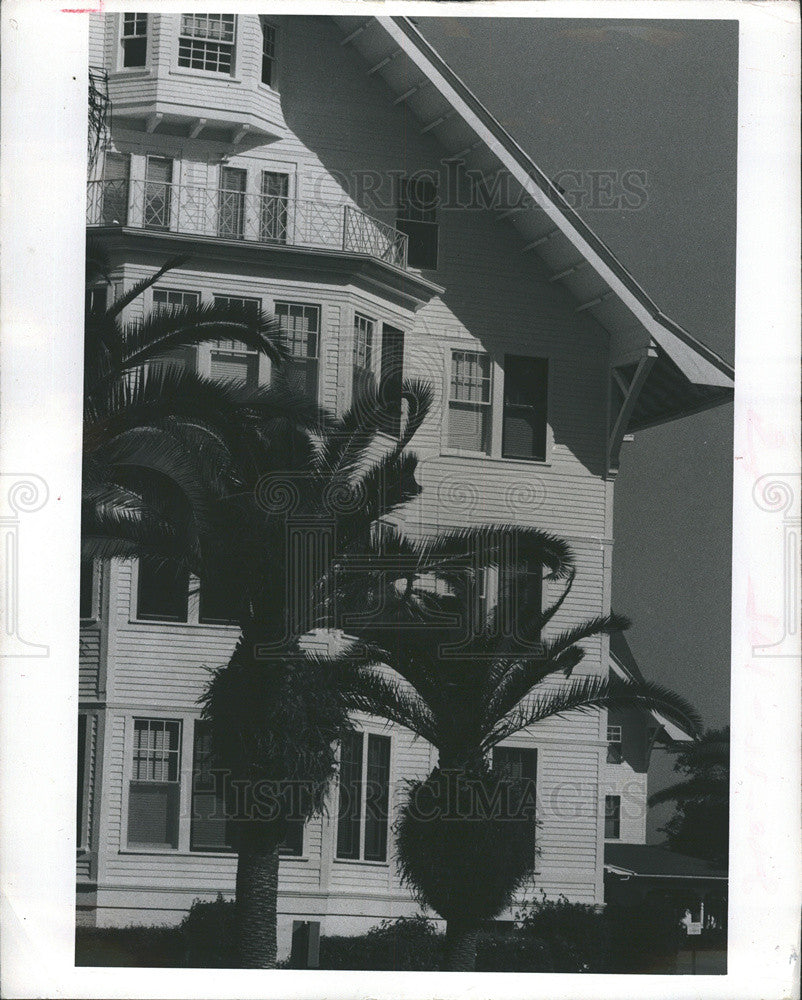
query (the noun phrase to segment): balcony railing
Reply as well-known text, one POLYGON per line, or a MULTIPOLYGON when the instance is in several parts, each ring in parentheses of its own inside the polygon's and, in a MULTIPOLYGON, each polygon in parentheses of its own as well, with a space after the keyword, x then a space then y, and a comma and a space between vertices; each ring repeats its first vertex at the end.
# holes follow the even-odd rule
POLYGON ((179 185, 153 181, 115 179, 90 182, 88 186, 87 223, 88 227, 121 226, 149 230, 228 239, 268 245, 286 245, 316 249, 339 250, 368 255, 401 268, 407 267, 407 236, 391 226, 372 218, 353 206, 272 195, 258 195, 223 188, 217 189, 195 185, 179 185))

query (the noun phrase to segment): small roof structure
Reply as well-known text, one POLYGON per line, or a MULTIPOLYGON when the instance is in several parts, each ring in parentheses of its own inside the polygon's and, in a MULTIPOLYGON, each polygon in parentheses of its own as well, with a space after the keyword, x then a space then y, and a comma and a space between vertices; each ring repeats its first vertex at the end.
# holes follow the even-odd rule
POLYGON ((728 876, 726 868, 701 859, 677 853, 658 846, 643 844, 606 843, 604 850, 604 866, 606 872, 618 876, 642 878, 701 879, 727 880, 728 876))

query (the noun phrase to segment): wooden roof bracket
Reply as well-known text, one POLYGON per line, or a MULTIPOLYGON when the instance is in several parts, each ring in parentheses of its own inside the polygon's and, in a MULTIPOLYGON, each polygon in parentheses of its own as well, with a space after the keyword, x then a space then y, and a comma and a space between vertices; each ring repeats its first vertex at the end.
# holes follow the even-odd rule
POLYGON ((616 365, 612 370, 612 375, 622 389, 624 398, 609 434, 607 464, 609 475, 616 476, 620 463, 620 450, 626 434, 626 429, 639 396, 651 369, 658 357, 656 348, 651 345, 641 353, 633 376, 627 385, 616 365))

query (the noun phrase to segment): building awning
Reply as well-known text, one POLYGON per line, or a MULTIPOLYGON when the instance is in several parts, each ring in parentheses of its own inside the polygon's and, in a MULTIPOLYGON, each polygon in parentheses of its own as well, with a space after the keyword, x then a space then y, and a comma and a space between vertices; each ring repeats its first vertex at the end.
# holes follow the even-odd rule
POLYGON ((701 859, 673 852, 658 846, 641 844, 606 843, 604 853, 604 864, 605 872, 614 875, 624 877, 670 879, 702 879, 726 882, 728 878, 727 869, 701 859))

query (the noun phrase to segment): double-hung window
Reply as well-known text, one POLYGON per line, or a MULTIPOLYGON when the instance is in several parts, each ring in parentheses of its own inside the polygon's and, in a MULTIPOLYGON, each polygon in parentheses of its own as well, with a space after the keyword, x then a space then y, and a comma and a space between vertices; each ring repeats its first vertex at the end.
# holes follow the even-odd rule
POLYGON ((403 379, 405 334, 402 330, 384 324, 382 330, 381 355, 380 394, 384 406, 385 417, 383 430, 394 438, 400 437, 403 412, 403 379))
POLYGON ((607 795, 605 798, 605 826, 604 833, 605 839, 615 840, 620 838, 621 802, 621 797, 618 795, 607 795))
POLYGON ((389 819, 390 737, 353 731, 342 740, 340 751, 339 794, 336 853, 337 859, 385 862, 387 858, 387 844, 389 819))
POLYGON ((122 64, 123 68, 138 67, 145 67, 147 59, 147 39, 148 17, 147 13, 123 13, 122 18, 122 32, 121 36, 122 54, 122 64))
POLYGON ((276 76, 276 28, 261 17, 262 45, 261 83, 274 88, 276 76))
POLYGON ((534 560, 519 558, 516 552, 509 552, 509 562, 504 562, 500 568, 501 623, 507 633, 525 641, 537 640, 541 634, 537 618, 542 610, 543 567, 541 563, 534 560))
MULTIPOLYGON (((257 351, 249 349, 243 342, 234 340, 217 340, 211 348, 211 366, 210 373, 212 378, 225 381, 232 380, 243 383, 250 388, 259 384, 259 356, 257 351)), ((215 295, 213 300, 216 306, 231 308, 233 312, 241 310, 247 319, 256 319, 262 303, 259 299, 215 295)))
POLYGON ((547 398, 548 364, 547 359, 506 355, 504 369, 504 402, 502 444, 502 457, 545 461, 547 446, 547 398))
POLYGON ((617 764, 622 762, 623 758, 622 749, 622 727, 619 725, 607 725, 607 763, 617 764))
POLYGON ((274 311, 279 324, 281 339, 290 356, 289 360, 284 363, 283 370, 287 373, 290 384, 301 394, 311 401, 316 402, 318 397, 318 363, 320 320, 320 306, 288 302, 276 302, 274 311))
POLYGON ((210 72, 230 74, 233 68, 236 24, 236 16, 232 14, 182 14, 181 19, 179 42, 178 66, 210 72))
POLYGON ((187 571, 178 569, 168 564, 145 558, 139 559, 137 594, 137 618, 141 620, 150 620, 186 623, 188 619, 189 576, 187 571))
POLYGON ((214 768, 211 737, 211 723, 199 720, 194 723, 193 767, 191 798, 190 851, 233 851, 233 840, 227 791, 230 787, 223 772, 214 768))
POLYGON ((144 848, 178 848, 180 800, 181 739, 181 720, 137 718, 133 720, 132 762, 128 801, 127 841, 129 846, 144 848))
POLYGON ((352 393, 354 400, 360 395, 364 388, 373 382, 373 358, 375 327, 375 321, 356 312, 354 316, 353 339, 353 384, 352 393))
POLYGON ((453 349, 451 353, 448 406, 448 448, 457 450, 489 454, 491 439, 492 380, 490 356, 481 352, 453 349))
MULTIPOLYGON (((198 292, 159 288, 153 290, 152 297, 153 311, 168 310, 187 308, 194 308, 199 305, 200 297, 198 292)), ((158 361, 150 362, 151 367, 183 367, 192 368, 194 364, 194 349, 182 347, 163 352, 158 361)))

